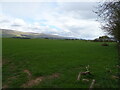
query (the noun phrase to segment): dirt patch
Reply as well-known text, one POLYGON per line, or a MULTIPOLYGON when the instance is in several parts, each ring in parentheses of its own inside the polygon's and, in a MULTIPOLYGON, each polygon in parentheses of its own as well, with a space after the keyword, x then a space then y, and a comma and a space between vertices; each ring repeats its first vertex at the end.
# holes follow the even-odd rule
POLYGON ((4 65, 8 64, 10 62, 8 60, 2 59, 1 64, 4 65))
POLYGON ((31 78, 32 76, 31 72, 29 70, 25 69, 26 70, 22 71, 28 75, 28 78, 31 78))
POLYGON ((9 85, 5 85, 1 87, 4 89, 9 87, 7 86, 9 85))
POLYGON ((29 87, 39 84, 43 79, 43 77, 39 77, 33 80, 30 80, 26 83, 21 86, 25 88, 29 87))
POLYGON ((48 79, 57 78, 59 77, 59 74, 57 73, 55 73, 53 74, 49 76, 48 75, 48 79))
POLYGON ((26 83, 22 85, 22 87, 27 88, 31 87, 32 86, 37 85, 41 82, 46 79, 51 79, 60 77, 59 76, 59 74, 57 73, 47 76, 44 76, 38 77, 34 79, 30 80, 26 83))
POLYGON ((103 43, 103 44, 100 45, 104 46, 109 46, 109 44, 103 43))

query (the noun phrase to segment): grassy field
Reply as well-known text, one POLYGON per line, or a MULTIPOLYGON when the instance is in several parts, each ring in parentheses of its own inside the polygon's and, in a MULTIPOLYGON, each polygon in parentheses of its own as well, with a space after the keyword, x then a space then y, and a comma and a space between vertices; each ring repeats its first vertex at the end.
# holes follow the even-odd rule
POLYGON ((117 72, 117 66, 116 68, 118 58, 117 54, 116 43, 111 42, 111 44, 109 41, 109 46, 101 46, 102 42, 94 42, 75 40, 58 40, 38 39, 3 39, 2 47, 3 71, 3 87, 6 88, 31 88, 29 87, 34 88, 89 88, 92 81, 94 78, 96 81, 94 87, 99 88, 117 88, 117 76, 116 78, 117 72), (92 75, 83 75, 79 81, 77 81, 77 77, 79 73, 79 72, 83 72, 86 71, 86 66, 90 65, 89 70, 92 75), (86 79, 90 81, 82 80, 86 79))

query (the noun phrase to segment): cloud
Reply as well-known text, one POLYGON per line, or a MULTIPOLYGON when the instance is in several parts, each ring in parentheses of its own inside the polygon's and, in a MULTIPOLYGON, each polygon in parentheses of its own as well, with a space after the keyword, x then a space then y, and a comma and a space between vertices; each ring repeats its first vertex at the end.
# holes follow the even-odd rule
POLYGON ((92 19, 97 17, 95 13, 92 12, 94 11, 96 6, 97 6, 97 3, 95 2, 84 2, 80 3, 76 2, 71 2, 67 3, 63 2, 65 3, 61 3, 57 4, 61 7, 59 9, 63 10, 65 14, 66 13, 67 15, 67 13, 71 14, 75 17, 79 19, 81 18, 88 19, 92 19))
POLYGON ((81 38, 89 39, 93 39, 98 37, 99 36, 104 35, 103 31, 99 28, 100 26, 100 24, 99 23, 95 21, 96 17, 96 15, 91 11, 93 10, 96 3, 90 2, 84 3, 86 2, 76 2, 78 3, 72 2, 68 3, 64 2, 51 2, 47 3, 43 2, 35 3, 16 3, 12 2, 14 3, 3 3, 3 14, 1 14, 0 19, 1 25, 0 23, 0 28, 9 29, 13 29, 21 31, 30 32, 44 33, 57 35, 81 38))
POLYGON ((13 21, 11 26, 16 27, 21 27, 26 25, 25 21, 21 19, 16 19, 13 21))

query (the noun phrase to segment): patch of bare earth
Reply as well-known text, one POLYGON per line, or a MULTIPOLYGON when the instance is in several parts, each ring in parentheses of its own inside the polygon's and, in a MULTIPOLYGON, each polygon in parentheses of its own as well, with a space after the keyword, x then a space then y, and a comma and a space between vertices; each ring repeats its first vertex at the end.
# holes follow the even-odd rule
POLYGON ((57 78, 59 77, 59 73, 55 73, 47 77, 48 79, 57 78))
POLYGON ((32 78, 32 75, 30 71, 26 69, 22 72, 26 73, 29 79, 32 78))
MULTIPOLYGON (((56 73, 48 76, 41 76, 34 79, 30 79, 29 81, 22 85, 23 88, 27 88, 32 87, 32 86, 37 85, 41 82, 46 79, 51 79, 58 78, 60 76, 58 75, 60 74, 56 73)), ((27 73, 29 74, 27 75, 31 75, 31 74, 27 72, 29 71, 24 71, 27 73)))
POLYGON ((25 88, 26 88, 39 84, 44 78, 43 77, 39 77, 33 80, 30 80, 26 83, 21 86, 25 88))
POLYGON ((1 64, 4 65, 9 63, 9 61, 4 59, 2 59, 1 64))
POLYGON ((8 88, 8 85, 3 85, 2 87, 3 89, 8 88))

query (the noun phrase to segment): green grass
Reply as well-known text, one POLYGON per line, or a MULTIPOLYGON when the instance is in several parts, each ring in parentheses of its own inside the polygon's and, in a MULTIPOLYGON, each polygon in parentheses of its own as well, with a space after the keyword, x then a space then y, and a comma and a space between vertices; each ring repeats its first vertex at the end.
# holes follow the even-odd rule
POLYGON ((40 76, 46 77, 55 73, 59 73, 59 77, 58 78, 46 79, 44 80, 40 83, 36 85, 30 86, 33 88, 89 88, 92 80, 93 79, 97 80, 94 87, 101 88, 118 88, 117 79, 112 78, 112 75, 117 75, 117 70, 116 66, 118 58, 117 54, 116 43, 110 43, 109 41, 109 46, 101 46, 102 42, 91 42, 76 40, 57 40, 37 39, 3 39, 2 47, 3 69, 3 86, 5 86, 11 88, 18 88, 23 87, 21 86, 29 80, 29 79, 27 74, 22 71, 26 70, 26 69, 30 71, 32 75, 32 79, 33 79, 40 76), (92 76, 88 75, 82 77, 80 81, 76 81, 79 72, 81 72, 85 71, 85 68, 88 64, 90 67, 90 71, 93 75, 92 76), (89 82, 83 82, 82 79, 86 78, 90 80, 89 82), (106 68, 112 71, 110 72, 107 71, 106 68))

